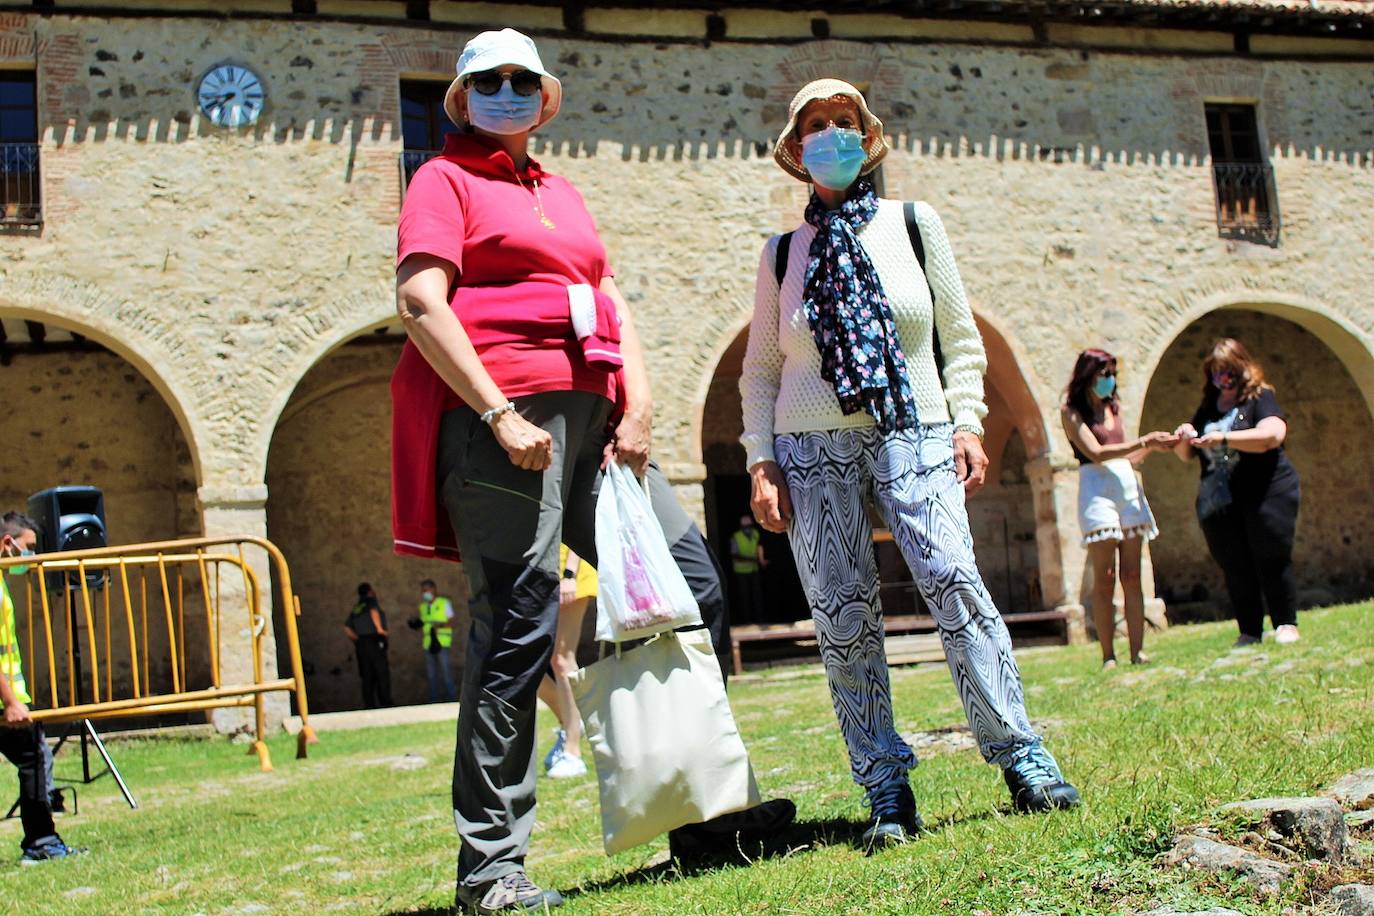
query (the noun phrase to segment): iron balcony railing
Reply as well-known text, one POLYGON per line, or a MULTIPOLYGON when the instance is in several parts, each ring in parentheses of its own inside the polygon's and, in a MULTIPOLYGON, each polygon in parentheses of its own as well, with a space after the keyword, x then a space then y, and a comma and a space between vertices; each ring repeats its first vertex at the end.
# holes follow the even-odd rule
POLYGON ((1279 237, 1279 222, 1277 208, 1274 204, 1274 186, 1272 168, 1264 163, 1214 163, 1213 168, 1216 197, 1217 221, 1220 234, 1225 237, 1276 245, 1279 237))
POLYGON ((31 143, 0 143, 0 224, 11 225, 36 225, 42 222, 40 163, 39 145, 31 143))
POLYGON ((402 193, 403 195, 411 179, 418 168, 426 162, 440 153, 436 150, 406 150, 400 154, 399 161, 402 193))

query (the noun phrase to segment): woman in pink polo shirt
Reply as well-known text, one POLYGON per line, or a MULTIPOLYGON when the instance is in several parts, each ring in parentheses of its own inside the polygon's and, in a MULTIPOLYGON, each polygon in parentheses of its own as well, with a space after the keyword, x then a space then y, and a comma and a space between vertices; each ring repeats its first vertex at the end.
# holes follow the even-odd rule
POLYGON ((398 227, 397 302, 409 339, 393 378, 393 529, 398 552, 452 558, 459 548, 470 587, 472 620, 458 727, 453 796, 460 837, 458 901, 483 912, 558 904, 558 892, 541 890, 524 875, 524 858, 535 816, 535 693, 550 660, 557 618, 560 539, 580 556, 595 557, 593 537, 595 499, 603 457, 612 454, 641 474, 648 459, 651 407, 642 353, 628 307, 616 287, 595 225, 578 192, 566 180, 546 172, 526 152, 529 134, 558 114, 562 85, 544 69, 532 40, 512 29, 480 33, 464 48, 444 108, 462 132, 448 136, 442 154, 419 168, 408 187, 398 227), (578 338, 573 314, 590 321, 585 339, 578 338), (624 412, 607 432, 618 399, 624 412))

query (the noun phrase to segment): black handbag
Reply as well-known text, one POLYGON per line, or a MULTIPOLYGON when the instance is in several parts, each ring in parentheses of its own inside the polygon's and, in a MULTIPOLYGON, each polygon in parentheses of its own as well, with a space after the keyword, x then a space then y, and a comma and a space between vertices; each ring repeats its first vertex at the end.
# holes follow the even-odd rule
POLYGON ((1201 479, 1196 504, 1196 510, 1200 520, 1206 520, 1233 504, 1233 497, 1230 486, 1231 464, 1232 455, 1228 451, 1220 461, 1214 461, 1201 479))

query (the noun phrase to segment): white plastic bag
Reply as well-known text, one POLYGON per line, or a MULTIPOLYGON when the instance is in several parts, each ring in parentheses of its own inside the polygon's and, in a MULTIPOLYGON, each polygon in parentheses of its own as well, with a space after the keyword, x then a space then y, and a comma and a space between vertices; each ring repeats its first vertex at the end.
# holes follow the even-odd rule
POLYGON ((699 609, 687 583, 672 558, 666 538, 653 510, 647 491, 628 468, 612 460, 605 473, 596 507, 596 530, 598 589, 596 639, 612 643, 641 638, 671 629, 702 625, 699 609))
POLYGON ((760 796, 750 762, 726 697, 722 674, 707 631, 703 629, 666 634, 639 646, 609 656, 572 674, 569 679, 594 754, 600 792, 604 846, 608 855, 648 842, 672 829, 759 805, 760 796))

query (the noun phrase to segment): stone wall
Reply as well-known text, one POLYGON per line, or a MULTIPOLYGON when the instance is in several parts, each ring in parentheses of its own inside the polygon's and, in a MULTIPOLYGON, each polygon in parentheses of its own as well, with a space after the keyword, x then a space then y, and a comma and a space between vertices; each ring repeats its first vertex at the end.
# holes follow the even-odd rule
POLYGON ((92 485, 104 493, 108 541, 112 544, 140 543, 199 533, 199 521, 195 504, 195 477, 185 439, 165 402, 138 371, 112 352, 56 348, 51 352, 14 353, 11 363, 0 367, 0 381, 7 393, 3 436, 10 447, 0 450, 0 506, 24 511, 30 494, 56 485, 92 485))
MULTIPOLYGON (((1374 398, 1374 277, 1361 220, 1374 206, 1369 125, 1374 119, 1374 86, 1367 61, 1321 57, 1321 42, 1305 39, 1298 58, 1269 41, 1264 59, 1232 56, 1229 35, 1054 28, 1045 47, 1021 26, 915 22, 893 17, 848 17, 834 32, 857 40, 706 42, 685 40, 706 14, 594 10, 587 27, 619 34, 614 40, 559 35, 556 11, 509 7, 513 24, 550 16, 539 48, 566 88, 563 113, 536 137, 536 155, 579 185, 598 221, 646 343, 657 396, 657 454, 694 511, 701 511, 702 413, 718 359, 749 317, 760 245, 800 216, 806 191, 774 166, 767 152, 793 90, 811 76, 836 75, 866 86, 894 147, 883 168, 889 196, 930 200, 945 218, 975 310, 1000 330, 1036 413, 1026 444, 1046 605, 1074 603, 1084 587, 1073 507, 1076 473, 1055 416, 1058 394, 1077 350, 1103 344, 1137 369, 1127 413, 1140 418, 1148 378, 1179 332, 1210 310, 1243 305, 1295 319, 1324 342, 1351 376, 1357 414, 1374 398), (1222 240, 1217 234, 1203 114, 1205 99, 1255 100, 1272 162, 1284 228, 1276 248, 1222 240)), ((0 64, 38 67, 46 222, 39 233, 0 236, 0 315, 62 322, 125 356, 171 408, 195 469, 205 533, 264 531, 269 445, 301 379, 338 344, 391 319, 394 224, 399 196, 398 78, 446 78, 466 32, 452 29, 461 5, 447 4, 446 23, 384 25, 321 21, 0 14, 0 64), (244 132, 215 129, 196 111, 192 84, 207 68, 226 60, 255 67, 270 93, 263 121, 244 132)), ((318 606, 336 609, 356 577, 315 546, 293 548, 292 563, 318 569, 318 606)), ((274 473, 273 497, 301 504, 323 484, 274 473)), ((386 555, 385 491, 376 488, 373 522, 357 534, 386 555)), ((1344 520, 1315 501, 1303 524, 1339 541, 1344 520)), ((766 20, 730 14, 737 28, 758 30, 766 20)), ((1370 43, 1341 42, 1330 53, 1357 55, 1370 43)), ((1360 582, 1363 565, 1336 571, 1360 582)), ((1310 369, 1329 377, 1331 355, 1310 369)), ((316 666, 344 669, 346 654, 316 666)))
MULTIPOLYGON (((8 364, 0 367, 0 383, 6 393, 3 428, 7 447, 0 450, 0 511, 26 511, 29 495, 58 484, 98 486, 104 495, 108 544, 131 544, 198 534, 200 524, 195 503, 195 479, 186 442, 166 403, 134 367, 111 352, 57 345, 46 351, 13 353, 8 364)), ((151 570, 150 625, 145 627, 141 611, 144 589, 135 570, 130 578, 140 644, 147 647, 149 683, 171 687, 168 634, 156 571, 151 570)), ((91 592, 102 684, 110 672, 117 683, 127 685, 133 669, 123 614, 123 591, 117 587, 110 594, 115 612, 108 651, 104 639, 104 593, 91 592)), ((58 681, 66 698, 67 613, 61 594, 51 594, 58 681)), ((189 674, 197 686, 208 686, 207 644, 193 637, 188 644, 189 674)), ((35 578, 9 580, 21 618, 20 627, 27 633, 28 585, 34 588, 32 602, 37 616, 41 605, 35 578)), ((27 672, 45 702, 49 700, 47 663, 31 664, 46 657, 46 643, 39 642, 36 659, 25 645, 27 672)), ((188 580, 183 593, 193 621, 204 618, 197 585, 188 580)), ((84 672, 93 670, 88 644, 84 644, 84 672)), ((84 616, 79 591, 72 589, 78 617, 84 616)), ((169 585, 175 608, 177 585, 174 577, 169 585)), ((35 617, 35 631, 42 633, 41 615, 35 617)))

